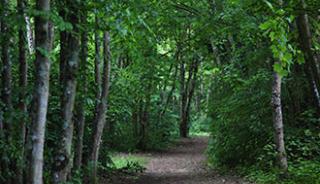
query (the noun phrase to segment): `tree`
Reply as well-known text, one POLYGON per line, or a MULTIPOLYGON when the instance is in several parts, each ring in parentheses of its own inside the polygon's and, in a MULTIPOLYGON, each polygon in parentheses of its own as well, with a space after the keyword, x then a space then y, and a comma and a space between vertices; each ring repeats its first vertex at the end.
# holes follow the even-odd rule
POLYGON ((282 82, 280 74, 275 71, 273 75, 272 94, 272 98, 273 116, 273 120, 275 132, 275 141, 278 157, 279 166, 284 173, 286 173, 288 169, 287 156, 285 148, 284 139, 283 119, 282 115, 281 94, 281 82, 282 82))
POLYGON ((198 70, 199 60, 198 58, 194 58, 189 66, 188 77, 186 81, 184 77, 185 73, 184 64, 183 62, 180 66, 180 77, 181 103, 180 126, 180 136, 183 137, 188 137, 189 125, 189 116, 191 104, 196 84, 197 80, 197 74, 198 70))
MULTIPOLYGON (((49 56, 51 47, 51 37, 53 33, 50 32, 49 23, 48 17, 41 15, 35 16, 35 36, 36 56, 35 63, 36 71, 35 78, 36 80, 34 89, 33 102, 33 107, 32 124, 30 132, 31 133, 30 140, 30 144, 31 148, 30 152, 31 156, 28 183, 33 184, 43 184, 43 161, 44 143, 46 123, 46 119, 48 103, 49 91, 50 58, 49 60, 49 56)), ((44 12, 48 14, 50 10, 50 0, 36 0, 36 9, 39 11, 44 12)))
MULTIPOLYGON (((6 20, 2 18, 1 23, 1 33, 5 34, 2 38, 1 59, 3 65, 1 73, 2 77, 2 85, 3 87, 1 91, 1 98, 3 103, 6 104, 4 108, 4 119, 1 123, 0 125, 0 129, 5 132, 2 132, 5 136, 6 139, 9 140, 10 129, 11 125, 11 117, 9 113, 11 113, 12 107, 12 92, 11 94, 12 86, 12 68, 11 59, 9 53, 10 45, 10 37, 11 39, 10 32, 11 30, 8 24, 7 20, 6 20)), ((7 0, 3 0, 2 2, 1 0, 1 6, 4 7, 2 11, 2 17, 6 17, 9 16, 9 4, 7 0)))
POLYGON ((319 62, 317 56, 313 53, 312 46, 312 39, 313 37, 309 23, 309 17, 305 9, 307 8, 304 0, 300 0, 298 4, 299 6, 303 8, 303 9, 299 14, 296 21, 298 29, 300 41, 301 49, 303 51, 305 60, 306 62, 306 72, 308 75, 310 79, 309 78, 310 87, 312 87, 314 94, 314 98, 315 98, 317 102, 316 104, 319 112, 320 104, 320 99, 319 95, 320 85, 320 75, 319 70, 317 64, 319 62))
POLYGON ((64 63, 64 72, 62 73, 63 77, 63 89, 61 109, 62 113, 62 143, 60 144, 60 148, 57 155, 55 159, 56 165, 56 171, 54 175, 54 182, 57 183, 66 182, 67 178, 71 171, 73 158, 72 147, 74 126, 73 117, 73 112, 75 100, 76 92, 76 75, 78 68, 79 59, 80 39, 78 24, 79 24, 79 2, 73 2, 65 1, 65 4, 68 8, 70 12, 67 12, 65 16, 67 21, 71 23, 73 27, 72 32, 70 31, 66 32, 65 34, 67 41, 63 51, 64 55, 65 61, 61 61, 64 63))
MULTIPOLYGON (((27 105, 26 101, 27 95, 26 91, 27 91, 28 74, 27 55, 27 39, 26 41, 27 35, 27 25, 25 21, 25 15, 26 1, 24 0, 18 0, 17 7, 20 18, 22 24, 20 25, 19 34, 19 74, 20 72, 19 81, 20 88, 19 101, 19 108, 22 114, 21 122, 19 127, 21 127, 21 144, 20 142, 21 148, 21 158, 20 162, 23 163, 24 161, 25 153, 24 155, 25 149, 24 151, 26 140, 26 124, 27 118, 26 118, 28 113, 27 110, 27 105)), ((18 166, 17 170, 18 182, 22 184, 23 182, 23 168, 18 166)))
MULTIPOLYGON (((77 112, 75 120, 77 136, 76 135, 75 162, 75 167, 74 165, 75 170, 77 170, 81 169, 82 163, 83 148, 83 144, 85 124, 85 120, 86 116, 85 114, 86 110, 85 105, 85 93, 86 95, 88 91, 87 84, 87 77, 88 71, 87 73, 88 51, 88 35, 87 30, 82 30, 81 37, 81 45, 80 64, 79 71, 80 75, 78 79, 78 82, 81 86, 78 91, 79 91, 77 106, 77 112)), ((87 13, 83 13, 82 17, 81 18, 81 24, 86 25, 87 23, 86 18, 87 20, 87 13)))
POLYGON ((92 172, 90 177, 91 177, 93 183, 97 183, 97 168, 100 148, 102 135, 106 120, 107 100, 109 92, 110 79, 111 63, 110 39, 110 33, 106 31, 105 30, 103 37, 104 58, 103 63, 102 85, 101 89, 102 89, 101 95, 99 100, 97 104, 96 105, 96 111, 94 121, 94 128, 92 136, 92 145, 90 151, 89 165, 90 164, 92 164, 92 172))

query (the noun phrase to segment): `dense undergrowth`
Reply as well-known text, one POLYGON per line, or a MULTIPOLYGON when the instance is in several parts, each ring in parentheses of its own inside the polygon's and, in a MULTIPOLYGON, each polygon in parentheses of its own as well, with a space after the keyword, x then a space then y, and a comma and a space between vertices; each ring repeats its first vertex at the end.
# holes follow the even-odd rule
MULTIPOLYGON (((208 153, 210 165, 216 168, 228 169, 233 168, 248 179, 257 183, 274 184, 278 183, 295 184, 316 184, 320 183, 320 164, 319 160, 320 156, 320 141, 319 126, 320 120, 314 110, 309 106, 304 104, 298 113, 290 110, 294 104, 290 101, 291 95, 295 95, 299 93, 289 93, 293 85, 301 84, 300 94, 304 89, 303 82, 303 78, 296 78, 291 76, 285 81, 284 92, 285 132, 285 137, 287 154, 289 161, 289 169, 288 176, 281 179, 277 168, 275 146, 273 140, 270 101, 271 97, 269 92, 270 88, 269 72, 261 70, 250 76, 244 80, 245 76, 236 74, 231 76, 221 74, 217 76, 219 83, 215 83, 215 89, 211 101, 212 107, 211 116, 213 119, 211 129, 211 139, 209 144, 208 153)), ((303 103, 303 97, 295 96, 296 103, 303 103)))

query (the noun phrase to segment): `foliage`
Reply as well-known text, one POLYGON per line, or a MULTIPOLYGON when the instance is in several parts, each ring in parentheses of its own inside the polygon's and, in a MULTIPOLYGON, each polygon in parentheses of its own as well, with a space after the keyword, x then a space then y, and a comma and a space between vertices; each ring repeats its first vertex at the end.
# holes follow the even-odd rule
MULTIPOLYGON (((299 40, 299 33, 294 25, 298 15, 295 8, 300 5, 298 1, 287 1, 282 5, 275 1, 252 2, 248 1, 226 1, 223 5, 223 18, 216 14, 215 24, 221 24, 222 33, 217 34, 217 37, 213 38, 215 43, 220 43, 224 40, 230 44, 231 49, 227 50, 217 47, 218 59, 224 63, 217 63, 218 70, 209 74, 212 78, 209 108, 209 114, 212 119, 211 138, 208 149, 208 154, 210 165, 216 168, 239 168, 239 172, 257 183, 281 183, 276 160, 277 155, 273 139, 272 114, 272 109, 270 105, 272 70, 277 72, 283 77, 282 98, 285 134, 285 142, 289 164, 289 178, 282 183, 319 183, 319 176, 317 172, 311 173, 318 166, 319 150, 319 124, 318 113, 310 97, 312 87, 307 81, 308 76, 304 75, 300 69, 307 67, 300 64, 306 62, 299 40), (228 18, 237 16, 237 22, 232 21, 228 18), (238 27, 237 33, 232 29, 238 27), (239 19, 239 13, 244 15, 239 19), (234 16, 231 12, 237 12, 234 16), (237 47, 233 51, 232 46, 237 47), (256 45, 257 41, 261 44, 256 45)), ((306 3, 312 7, 311 2, 306 3)))
POLYGON ((109 156, 113 152, 132 152, 165 149, 179 137, 179 124, 183 119, 183 94, 187 93, 191 99, 187 117, 190 136, 211 134, 207 155, 211 166, 218 168, 241 168, 240 172, 252 180, 262 183, 277 183, 276 152, 273 138, 271 98, 272 75, 274 71, 282 75, 282 104, 287 155, 289 160, 290 177, 283 183, 319 183, 319 160, 320 152, 319 119, 320 109, 318 105, 320 84, 320 71, 317 62, 312 63, 312 58, 319 61, 319 3, 315 0, 290 0, 286 1, 272 0, 255 1, 249 0, 180 0, 176 1, 156 0, 123 1, 115 0, 85 0, 68 6, 65 1, 52 1, 50 12, 43 12, 36 9, 37 0, 28 0, 21 14, 17 1, 0 1, 0 23, 1 27, 0 44, 1 77, 0 90, 0 183, 11 183, 5 180, 14 179, 27 171, 30 159, 29 143, 32 138, 32 127, 35 85, 38 80, 33 74, 42 69, 32 64, 36 54, 28 49, 28 40, 22 41, 28 32, 34 35, 35 17, 40 16, 49 20, 54 30, 52 51, 48 53, 44 48, 35 48, 51 59, 49 104, 47 110, 44 146, 44 182, 51 183, 56 167, 55 158, 60 151, 62 131, 65 127, 62 115, 64 110, 62 105, 64 97, 70 95, 62 93, 64 86, 61 76, 72 78, 77 83, 74 108, 66 109, 72 111, 72 153, 69 158, 76 157, 76 141, 83 141, 82 155, 84 165, 70 173, 72 183, 80 183, 94 167, 88 163, 98 106, 100 103, 98 77, 101 73, 103 58, 109 58, 111 62, 110 90, 107 102, 106 119, 99 157, 99 171, 111 173, 115 170, 124 169, 130 172, 142 172, 148 158, 109 156), (81 61, 74 77, 63 71, 63 56, 69 56, 71 51, 63 47, 72 39, 63 39, 64 32, 77 37, 82 48, 73 59, 81 61), (305 41, 297 23, 302 16, 310 18, 303 25, 313 33, 305 41), (81 109, 84 116, 84 134, 81 138, 77 137, 80 119, 81 109), (101 33, 110 33, 111 43, 105 43, 101 33), (20 54, 25 54, 26 73, 21 72, 23 58, 20 54), (103 43, 110 47, 111 57, 104 52, 103 43), (28 82, 25 87, 21 86, 21 77, 26 77, 28 82), (83 56, 87 40, 88 57, 83 56), (195 64, 198 68, 197 74, 191 75, 195 64), (80 10, 74 17, 68 17, 73 13, 74 9, 80 10), (194 89, 183 89, 194 84, 194 89), (5 99, 9 91, 10 99, 5 99), (8 82, 12 85, 8 91, 8 82), (22 103, 27 108, 21 109, 22 103), (25 128, 27 135, 22 135, 25 128))
POLYGON ((220 82, 216 84, 216 88, 213 92, 212 101, 212 117, 214 117, 211 129, 211 142, 208 151, 211 164, 219 166, 223 165, 234 166, 241 164, 255 163, 257 156, 263 152, 261 148, 269 142, 273 138, 270 134, 271 130, 270 122, 271 112, 268 108, 270 96, 267 92, 268 88, 264 89, 260 87, 262 83, 264 86, 268 86, 269 81, 268 76, 269 72, 261 71, 255 75, 248 79, 244 80, 240 78, 235 74, 234 76, 227 76, 221 72, 220 82), (227 86, 227 91, 226 89, 222 86, 227 86), (215 99, 221 99, 218 101, 215 99))
POLYGON ((320 182, 320 180, 319 176, 320 172, 319 167, 320 163, 316 161, 300 161, 302 162, 294 163, 289 163, 290 167, 289 168, 290 175, 285 179, 283 181, 279 181, 278 175, 278 171, 276 169, 265 171, 260 169, 259 167, 245 168, 244 172, 247 174, 247 178, 252 181, 254 181, 259 184, 279 184, 277 183, 284 184, 299 184, 301 183, 316 184, 320 182))
POLYGON ((112 163, 113 163, 112 166, 113 167, 117 169, 124 169, 134 172, 138 172, 142 171, 144 167, 148 162, 148 158, 147 158, 143 156, 138 156, 132 155, 128 154, 130 155, 116 155, 111 157, 112 163))

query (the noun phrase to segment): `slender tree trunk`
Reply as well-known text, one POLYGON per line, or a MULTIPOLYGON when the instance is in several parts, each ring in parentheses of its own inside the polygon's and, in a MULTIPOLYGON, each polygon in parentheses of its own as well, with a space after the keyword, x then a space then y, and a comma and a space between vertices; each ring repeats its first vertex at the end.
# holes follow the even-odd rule
MULTIPOLYGON (((66 30, 64 30, 60 32, 60 50, 59 57, 60 55, 59 62, 59 79, 61 90, 62 92, 62 87, 64 84, 65 69, 67 57, 67 51, 68 35, 66 30)), ((66 1, 60 1, 61 5, 59 13, 60 17, 62 17, 64 20, 67 19, 67 13, 65 9, 66 3, 66 1)), ((63 99, 60 99, 62 104, 63 99)))
POLYGON ((194 90, 197 78, 197 76, 199 61, 196 59, 194 59, 191 64, 188 71, 188 76, 187 81, 185 81, 184 76, 185 71, 184 66, 180 66, 180 77, 181 89, 179 90, 182 90, 180 95, 181 97, 181 102, 180 123, 180 136, 185 138, 188 137, 189 129, 189 116, 192 98, 193 98, 194 90))
POLYGON ((178 65, 176 65, 174 71, 173 78, 172 76, 173 82, 170 92, 168 94, 162 109, 160 112, 159 117, 160 121, 166 112, 169 104, 172 99, 172 96, 176 88, 176 80, 178 72, 178 65))
MULTIPOLYGON (((49 23, 48 19, 44 16, 36 16, 35 21, 35 34, 36 48, 40 48, 36 50, 35 68, 36 66, 36 75, 35 77, 36 81, 34 95, 33 114, 31 140, 31 158, 28 183, 31 184, 43 184, 43 153, 45 133, 46 121, 47 110, 48 106, 49 86, 50 61, 47 54, 43 52, 50 53, 50 38, 49 23)), ((36 0, 36 7, 37 11, 46 12, 47 15, 50 11, 50 0, 36 0)))
MULTIPOLYGON (((19 33, 19 64, 20 62, 19 69, 19 87, 20 85, 19 94, 19 109, 22 114, 22 118, 20 123, 21 137, 20 139, 21 143, 21 153, 20 158, 21 158, 20 162, 22 163, 23 162, 25 157, 24 155, 25 149, 24 151, 26 140, 26 129, 27 107, 26 101, 27 81, 27 58, 26 60, 27 42, 26 38, 27 36, 26 23, 24 22, 25 18, 25 8, 26 4, 25 0, 18 0, 17 4, 18 6, 18 12, 21 20, 23 20, 24 24, 25 25, 20 26, 19 33)), ((23 167, 18 167, 17 170, 17 177, 18 183, 22 184, 23 182, 23 167)))
POLYGON ((149 122, 149 115, 151 100, 151 93, 152 85, 151 81, 148 81, 146 89, 147 92, 145 96, 145 102, 143 101, 141 101, 140 117, 140 135, 138 144, 138 148, 142 150, 146 150, 148 133, 147 131, 149 122))
POLYGON ((307 80, 308 78, 308 82, 312 92, 312 99, 310 104, 314 104, 315 107, 317 107, 317 110, 320 115, 320 98, 318 89, 316 83, 314 79, 314 76, 310 66, 308 62, 306 62, 304 68, 304 70, 306 74, 307 80))
MULTIPOLYGON (((176 81, 179 69, 179 65, 178 63, 174 63, 172 66, 172 68, 174 68, 173 78, 172 76, 173 83, 170 92, 169 92, 165 101, 163 107, 160 111, 159 116, 159 120, 162 121, 162 118, 166 112, 169 104, 172 99, 172 96, 176 88, 176 81)), ((178 43, 177 48, 177 50, 175 56, 176 62, 179 62, 180 60, 180 46, 178 43)), ((170 67, 170 71, 169 76, 170 74, 172 69, 170 67)))
MULTIPOLYGON (((2 101, 5 106, 3 110, 4 119, 3 120, 3 125, 0 125, 3 129, 4 133, 3 135, 5 136, 7 140, 9 140, 9 136, 11 124, 11 116, 10 114, 12 110, 12 93, 11 95, 12 87, 12 67, 11 60, 9 54, 9 50, 11 38, 9 32, 10 34, 10 29, 6 21, 2 19, 1 26, 1 32, 2 36, 1 45, 2 45, 1 52, 1 59, 3 67, 1 72, 2 82, 1 97, 2 101)), ((8 10, 9 4, 7 0, 2 0, 1 3, 2 7, 4 7, 2 14, 3 17, 7 17, 9 14, 8 10)))
MULTIPOLYGON (((1 18, 1 59, 2 64, 1 73, 1 80, 2 84, 1 88, 1 100, 3 104, 1 108, 0 116, 2 116, 0 122, 0 138, 2 142, 3 140, 4 145, 10 145, 11 141, 12 131, 12 88, 12 65, 9 52, 10 48, 11 37, 10 33, 11 29, 7 21, 10 19, 9 14, 9 4, 8 0, 0 0, 1 12, 0 14, 1 18)), ((5 149, 0 155, 0 169, 5 173, 9 173, 10 171, 15 169, 15 161, 10 157, 8 152, 5 149), (3 159, 8 158, 10 159, 3 159)), ((4 180, 9 184, 13 182, 13 177, 8 175, 4 180)))
MULTIPOLYGON (((137 137, 139 135, 138 132, 138 119, 139 121, 138 116, 138 110, 139 106, 137 105, 135 105, 132 109, 132 114, 131 118, 132 122, 133 132, 134 137, 137 137)), ((139 104, 138 101, 137 104, 139 104)))
POLYGON ((67 32, 68 41, 66 44, 65 52, 66 54, 65 70, 63 78, 63 93, 61 109, 62 113, 62 131, 61 144, 60 142, 58 153, 55 158, 55 164, 54 183, 62 183, 67 181, 67 178, 71 171, 73 163, 72 145, 74 126, 72 118, 73 118, 73 112, 75 100, 76 90, 76 75, 78 67, 79 60, 79 56, 80 42, 78 26, 79 20, 78 9, 79 7, 77 3, 73 2, 66 1, 66 5, 69 9, 67 20, 73 24, 73 28, 72 32, 67 32))
MULTIPOLYGON (((312 49, 312 35, 308 16, 305 10, 302 10, 297 19, 297 25, 299 33, 300 40, 300 44, 303 51, 306 62, 307 69, 306 70, 309 77, 311 77, 310 82, 311 80, 310 86, 313 90, 315 99, 317 99, 318 103, 317 107, 319 112, 320 106, 319 107, 320 100, 319 96, 320 86, 320 72, 318 66, 319 62, 318 59, 312 49)), ((304 0, 300 0, 302 8, 306 10, 306 4, 304 0)))
POLYGON ((102 91, 101 95, 100 100, 97 104, 96 109, 96 111, 94 123, 94 130, 91 145, 92 143, 92 146, 90 152, 90 161, 92 165, 92 171, 91 175, 92 179, 91 183, 97 183, 97 166, 102 135, 106 120, 107 100, 107 99, 109 92, 110 75, 111 65, 111 61, 110 40, 110 36, 108 32, 104 32, 104 59, 103 66, 102 87, 102 91))
MULTIPOLYGON (((79 88, 79 98, 77 108, 78 106, 77 113, 76 126, 77 134, 76 141, 75 162, 75 170, 79 170, 80 169, 82 164, 83 144, 84 129, 85 123, 85 94, 87 94, 87 70, 88 48, 88 36, 86 31, 83 31, 81 38, 81 50, 80 61, 81 59, 80 68, 80 75, 79 79, 80 79, 79 83, 81 86, 81 88, 79 88)), ((84 16, 82 21, 83 24, 86 25, 86 16, 84 16)))
POLYGON ((32 53, 34 53, 34 39, 33 30, 31 24, 30 17, 29 17, 25 15, 24 14, 25 23, 26 23, 25 27, 26 25, 27 34, 26 34, 28 46, 29 51, 30 55, 32 53))
POLYGON ((101 61, 100 56, 100 51, 101 47, 100 40, 101 38, 100 33, 98 29, 99 23, 99 19, 96 15, 95 18, 96 28, 94 33, 95 45, 95 61, 94 59, 95 65, 95 74, 96 92, 96 98, 97 100, 100 99, 101 93, 101 74, 100 65, 101 61))
POLYGON ((187 121, 185 112, 186 106, 187 97, 186 94, 185 74, 185 65, 184 61, 181 61, 180 68, 180 104, 181 102, 180 111, 180 136, 185 138, 186 137, 188 136, 187 129, 187 121))
MULTIPOLYGON (((189 87, 187 92, 188 92, 187 98, 186 109, 185 111, 186 115, 185 114, 188 123, 189 121, 189 117, 191 105, 192 99, 193 98, 196 85, 197 80, 197 76, 199 64, 198 58, 197 60, 196 58, 192 64, 192 76, 189 77, 192 77, 190 81, 189 87)), ((187 131, 189 131, 188 129, 187 131)))
POLYGON ((279 168, 281 169, 283 173, 287 173, 288 168, 287 159, 285 148, 284 138, 283 121, 282 113, 281 96, 281 76, 276 72, 275 71, 273 75, 272 94, 272 99, 273 117, 273 121, 275 132, 275 140, 276 148, 278 156, 278 160, 279 168))

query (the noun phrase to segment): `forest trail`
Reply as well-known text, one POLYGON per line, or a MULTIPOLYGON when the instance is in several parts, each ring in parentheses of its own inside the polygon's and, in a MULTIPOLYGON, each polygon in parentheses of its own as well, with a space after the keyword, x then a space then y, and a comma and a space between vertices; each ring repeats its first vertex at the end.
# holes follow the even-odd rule
POLYGON ((164 152, 152 154, 150 162, 148 163, 146 172, 134 183, 137 184, 245 184, 247 183, 236 177, 232 176, 222 176, 217 173, 213 171, 209 171, 206 165, 206 160, 205 151, 208 144, 208 137, 197 137, 195 138, 185 139, 181 139, 176 146, 164 152))

